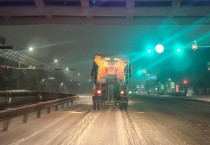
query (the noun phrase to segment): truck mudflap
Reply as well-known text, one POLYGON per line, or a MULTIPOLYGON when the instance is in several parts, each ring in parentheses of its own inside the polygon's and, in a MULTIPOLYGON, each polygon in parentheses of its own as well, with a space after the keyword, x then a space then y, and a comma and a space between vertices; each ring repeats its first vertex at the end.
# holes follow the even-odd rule
POLYGON ((120 110, 126 110, 127 112, 128 102, 128 97, 126 96, 120 96, 119 99, 115 99, 114 102, 115 105, 119 105, 120 110))
MULTIPOLYGON (((106 105, 106 103, 109 104, 111 103, 107 100, 107 97, 103 96, 94 96, 92 97, 93 105, 93 109, 96 110, 101 110, 102 106, 106 105)), ((114 98, 113 102, 115 106, 119 106, 120 110, 127 110, 128 104, 128 97, 126 96, 119 96, 115 98, 114 98)))
POLYGON ((102 96, 94 96, 92 97, 93 105, 93 109, 96 110, 100 110, 102 106, 102 104, 106 101, 104 101, 102 96))

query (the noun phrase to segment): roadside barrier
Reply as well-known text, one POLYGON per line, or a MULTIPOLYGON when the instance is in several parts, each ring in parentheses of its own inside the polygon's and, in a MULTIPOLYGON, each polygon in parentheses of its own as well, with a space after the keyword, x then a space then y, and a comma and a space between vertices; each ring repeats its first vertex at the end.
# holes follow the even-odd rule
POLYGON ((23 123, 26 123, 28 118, 28 114, 32 112, 37 112, 37 118, 40 118, 41 116, 41 110, 43 109, 47 109, 47 113, 50 114, 50 108, 55 107, 55 111, 57 111, 59 105, 62 105, 62 108, 64 108, 64 104, 67 104, 68 108, 70 106, 70 102, 72 106, 79 98, 80 97, 75 95, 77 94, 65 94, 61 93, 39 92, 28 92, 24 94, 24 93, 18 95, 15 93, 12 95, 6 97, 6 96, 3 97, 7 107, 9 106, 13 108, 4 108, 4 110, 0 111, 0 121, 3 121, 3 131, 9 130, 8 129, 9 125, 9 121, 14 118, 19 116, 23 116, 23 123), (23 101, 24 103, 19 103, 19 101, 24 99, 29 100, 31 101, 23 101), (17 104, 19 105, 21 104, 21 106, 16 106, 17 104), (15 107, 11 106, 16 104, 15 107), (26 96, 30 94, 31 96, 26 96), (29 97, 30 99, 26 98, 29 97))

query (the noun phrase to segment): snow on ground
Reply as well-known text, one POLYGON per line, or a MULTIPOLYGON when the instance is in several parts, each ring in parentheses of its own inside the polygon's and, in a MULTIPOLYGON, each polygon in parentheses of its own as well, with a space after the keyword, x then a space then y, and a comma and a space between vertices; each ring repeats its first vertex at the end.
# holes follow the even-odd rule
POLYGON ((192 98, 190 99, 200 100, 208 102, 210 102, 210 96, 204 96, 206 97, 202 96, 198 96, 200 97, 192 98))
POLYGON ((0 137, 1 145, 141 145, 160 144, 164 145, 181 144, 191 145, 210 144, 210 118, 208 115, 210 111, 209 105, 205 103, 193 103, 189 100, 183 101, 179 99, 168 99, 161 96, 152 97, 146 96, 134 96, 129 99, 128 111, 120 110, 118 106, 110 105, 105 105, 101 111, 94 111, 92 108, 92 95, 86 94, 79 94, 80 99, 77 104, 68 108, 67 106, 62 110, 60 105, 58 112, 52 111, 50 115, 44 109, 42 112, 41 118, 37 119, 35 114, 30 114, 30 118, 26 124, 21 124, 22 117, 17 118, 12 121, 8 131, 0 132, 0 137))

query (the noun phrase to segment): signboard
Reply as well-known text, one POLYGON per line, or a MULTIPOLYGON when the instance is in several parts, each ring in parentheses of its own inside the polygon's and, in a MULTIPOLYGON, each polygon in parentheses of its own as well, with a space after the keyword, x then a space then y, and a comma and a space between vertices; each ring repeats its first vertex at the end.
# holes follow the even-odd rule
POLYGON ((193 44, 192 45, 192 50, 196 50, 198 47, 199 46, 195 43, 193 44))
POLYGON ((146 74, 146 80, 157 80, 157 74, 146 74))
POLYGON ((118 67, 119 66, 119 62, 110 61, 112 62, 107 61, 109 62, 104 62, 105 67, 118 67))
POLYGON ((144 74, 147 73, 146 69, 143 69, 142 71, 144 74))
POLYGON ((179 85, 176 85, 176 92, 179 92, 179 85))
POLYGON ((207 62, 207 69, 210 70, 210 62, 207 62))
POLYGON ((171 85, 171 89, 175 89, 175 82, 171 82, 170 87, 171 85))
POLYGON ((48 77, 49 80, 54 80, 56 78, 52 77, 48 77))
POLYGON ((162 90, 164 90, 164 85, 162 83, 160 86, 161 91, 162 90))

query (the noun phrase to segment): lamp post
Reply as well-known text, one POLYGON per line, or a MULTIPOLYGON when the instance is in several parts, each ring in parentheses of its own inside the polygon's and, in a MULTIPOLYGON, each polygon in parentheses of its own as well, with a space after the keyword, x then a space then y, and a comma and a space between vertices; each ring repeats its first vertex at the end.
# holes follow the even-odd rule
POLYGON ((33 47, 29 47, 29 49, 19 49, 19 57, 18 68, 18 72, 17 85, 17 89, 20 89, 20 75, 21 61, 21 51, 29 51, 27 50, 32 51, 33 51, 33 47))
MULTIPOLYGON (((74 85, 73 77, 74 79, 74 72, 75 68, 67 67, 65 69, 66 73, 68 73, 69 76, 70 78, 69 82, 68 80, 69 84, 68 87, 69 87, 68 91, 69 89, 69 93, 75 89, 72 88, 76 87, 74 85)), ((66 74, 66 75, 67 75, 67 74, 66 74)))

